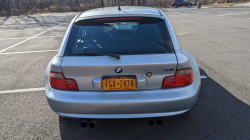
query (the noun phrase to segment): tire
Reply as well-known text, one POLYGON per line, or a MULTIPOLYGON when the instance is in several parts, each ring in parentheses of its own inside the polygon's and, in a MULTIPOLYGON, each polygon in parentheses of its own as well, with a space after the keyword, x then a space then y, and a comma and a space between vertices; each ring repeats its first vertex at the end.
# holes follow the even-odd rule
POLYGON ((191 4, 188 4, 187 7, 190 8, 191 6, 191 4))
POLYGON ((174 5, 174 8, 178 8, 178 5, 174 5))

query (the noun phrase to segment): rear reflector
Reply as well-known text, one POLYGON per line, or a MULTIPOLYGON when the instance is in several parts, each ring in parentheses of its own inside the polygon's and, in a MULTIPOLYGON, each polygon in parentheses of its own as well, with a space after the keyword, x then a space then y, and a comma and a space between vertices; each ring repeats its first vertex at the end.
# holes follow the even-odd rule
POLYGON ((63 73, 51 72, 50 73, 49 77, 50 85, 51 87, 56 89, 67 90, 77 90, 75 91, 79 90, 78 87, 78 86, 75 80, 73 79, 68 79, 64 77, 63 73))
POLYGON ((179 87, 187 86, 193 83, 193 73, 191 68, 189 68, 185 69, 177 70, 175 75, 173 76, 169 76, 164 78, 163 81, 162 85, 162 89, 168 88, 172 88, 179 87))
POLYGON ((105 18, 103 19, 98 19, 95 21, 102 21, 115 20, 140 20, 142 18, 105 18))

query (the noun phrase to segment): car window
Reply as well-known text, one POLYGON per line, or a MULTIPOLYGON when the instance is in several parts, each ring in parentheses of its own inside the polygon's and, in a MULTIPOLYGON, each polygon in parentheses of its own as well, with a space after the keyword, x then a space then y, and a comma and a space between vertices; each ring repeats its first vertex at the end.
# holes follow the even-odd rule
POLYGON ((76 22, 70 35, 65 52, 64 56, 71 56, 81 52, 90 52, 111 53, 122 54, 126 55, 141 54, 152 54, 169 53, 173 53, 173 47, 166 26, 165 21, 161 19, 153 18, 110 18, 106 19, 99 19, 85 20, 76 22))

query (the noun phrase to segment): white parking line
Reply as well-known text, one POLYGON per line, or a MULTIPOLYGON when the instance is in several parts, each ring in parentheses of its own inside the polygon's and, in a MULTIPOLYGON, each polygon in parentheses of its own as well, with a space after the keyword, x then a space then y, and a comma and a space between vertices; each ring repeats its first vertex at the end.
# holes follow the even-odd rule
POLYGON ((1 54, 19 54, 32 53, 44 52, 48 52, 59 51, 57 50, 42 50, 40 51, 32 51, 20 52, 16 52, 4 53, 0 53, 1 54))
POLYGON ((240 13, 231 13, 233 14, 229 14, 217 15, 214 17, 225 16, 236 15, 240 15, 240 13))
POLYGON ((246 18, 246 19, 250 19, 250 18, 246 18))
POLYGON ((59 25, 49 29, 38 34, 25 40, 18 43, 7 48, 0 51, 0 53, 1 53, 7 50, 16 46, 25 42, 38 36, 44 33, 56 28, 64 24, 68 23, 69 22, 65 22, 59 25))
MULTIPOLYGON (((6 30, 0 29, 0 32, 4 32, 15 31, 34 31, 47 30, 45 29, 28 29, 20 30, 22 29, 18 30, 6 30)), ((59 29, 62 30, 62 29, 66 30, 68 28, 66 27, 64 28, 57 28, 59 31, 59 29)))
POLYGON ((29 31, 36 30, 46 30, 44 29, 27 29, 23 30, 0 30, 0 32, 9 31, 24 31, 31 30, 29 31))
POLYGON ((22 89, 8 90, 0 91, 0 94, 13 93, 17 93, 20 92, 18 93, 22 92, 26 92, 37 91, 41 91, 46 89, 43 87, 41 88, 36 88, 22 89))
POLYGON ((200 76, 201 80, 202 79, 208 78, 205 76, 200 76))
MULTIPOLYGON (((61 37, 65 37, 63 36, 43 36, 41 37, 33 37, 36 38, 51 38, 56 37, 54 38, 61 37)), ((4 38, 0 39, 1 40, 5 40, 16 39, 20 39, 31 38, 29 37, 22 37, 20 38, 4 38)))

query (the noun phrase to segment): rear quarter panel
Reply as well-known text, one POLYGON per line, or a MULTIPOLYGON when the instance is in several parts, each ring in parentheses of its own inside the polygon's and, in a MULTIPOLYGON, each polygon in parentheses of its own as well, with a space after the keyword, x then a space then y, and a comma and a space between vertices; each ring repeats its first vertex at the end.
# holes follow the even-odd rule
POLYGON ((192 69, 194 74, 198 72, 200 73, 198 64, 196 60, 192 54, 188 51, 186 49, 182 48, 182 50, 183 54, 187 57, 189 61, 189 65, 190 65, 192 69))

